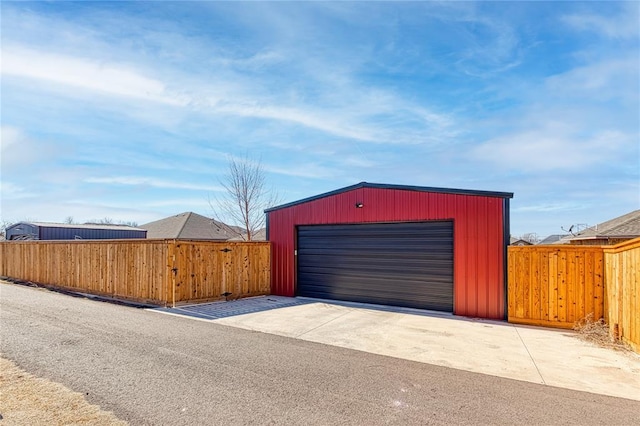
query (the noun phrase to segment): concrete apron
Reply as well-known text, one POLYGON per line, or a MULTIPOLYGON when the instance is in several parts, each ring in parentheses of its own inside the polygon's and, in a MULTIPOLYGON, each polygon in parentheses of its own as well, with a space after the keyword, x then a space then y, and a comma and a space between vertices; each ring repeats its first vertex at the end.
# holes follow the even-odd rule
POLYGON ((383 311, 365 305, 324 303, 318 302, 211 320, 216 323, 246 329, 420 362, 512 379, 624 398, 640 400, 640 356, 631 352, 623 352, 597 346, 579 339, 573 331, 514 325, 503 322, 463 318, 450 315, 407 310, 383 311))

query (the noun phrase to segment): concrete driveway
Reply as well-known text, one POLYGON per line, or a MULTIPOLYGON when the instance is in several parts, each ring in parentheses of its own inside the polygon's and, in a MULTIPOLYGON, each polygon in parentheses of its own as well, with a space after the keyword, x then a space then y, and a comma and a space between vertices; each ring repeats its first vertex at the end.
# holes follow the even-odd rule
POLYGON ((231 301, 153 310, 239 328, 273 334, 398 358, 512 379, 624 398, 640 400, 640 356, 634 353, 599 347, 579 339, 573 331, 514 325, 504 322, 473 319, 426 311, 299 298, 286 298, 277 295, 231 301))

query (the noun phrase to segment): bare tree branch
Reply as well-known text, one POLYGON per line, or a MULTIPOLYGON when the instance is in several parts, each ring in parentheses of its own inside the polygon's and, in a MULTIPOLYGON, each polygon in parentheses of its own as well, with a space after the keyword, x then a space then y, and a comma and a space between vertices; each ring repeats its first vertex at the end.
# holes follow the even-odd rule
POLYGON ((1 221, 0 222, 0 240, 5 240, 6 234, 6 229, 13 224, 12 222, 4 220, 3 220, 1 221))
POLYGON ((266 176, 261 161, 253 161, 246 155, 243 159, 230 158, 227 173, 219 179, 219 183, 224 189, 224 195, 220 197, 215 197, 216 205, 209 199, 210 206, 214 212, 215 219, 222 222, 232 222, 229 224, 241 227, 243 232, 237 232, 237 236, 247 241, 253 240, 257 231, 265 227, 266 218, 263 210, 279 203, 279 196, 274 190, 266 186, 266 176), (222 220, 223 215, 226 220, 222 220))
POLYGON ((526 241, 532 244, 536 244, 540 242, 541 240, 537 233, 525 233, 520 236, 519 239, 526 241))

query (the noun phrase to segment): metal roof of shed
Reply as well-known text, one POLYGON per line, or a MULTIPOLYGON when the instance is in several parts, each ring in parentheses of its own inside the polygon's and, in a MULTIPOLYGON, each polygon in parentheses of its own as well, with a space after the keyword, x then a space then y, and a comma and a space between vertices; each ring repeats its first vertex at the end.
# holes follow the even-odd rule
POLYGON ((416 186, 361 182, 360 183, 296 201, 266 209, 265 213, 286 208, 346 192, 362 188, 387 189, 439 193, 491 197, 504 198, 513 198, 513 193, 507 192, 501 192, 476 190, 445 188, 416 186))
POLYGON ((19 222, 10 226, 13 227, 19 224, 24 224, 33 225, 41 227, 58 228, 86 229, 107 230, 131 230, 144 231, 144 229, 127 225, 109 224, 72 224, 60 223, 38 222, 19 222))

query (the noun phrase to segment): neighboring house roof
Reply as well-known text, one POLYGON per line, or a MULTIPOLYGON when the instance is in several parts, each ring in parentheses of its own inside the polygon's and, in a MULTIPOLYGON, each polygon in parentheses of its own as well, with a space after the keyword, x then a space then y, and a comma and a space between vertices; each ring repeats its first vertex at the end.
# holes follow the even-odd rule
POLYGON ((585 229, 574 236, 571 240, 599 239, 620 238, 634 238, 640 236, 640 209, 639 209, 589 228, 585 229))
MULTIPOLYGON (((262 228, 258 230, 252 236, 252 241, 265 241, 266 239, 266 228, 262 228)), ((229 239, 231 241, 246 241, 246 232, 242 232, 242 235, 237 236, 229 239)))
POLYGON ((543 245, 548 244, 553 244, 563 242, 569 237, 572 235, 568 234, 553 234, 548 236, 537 244, 543 245))
POLYGON ((191 212, 187 212, 156 221, 141 225, 140 227, 147 230, 147 238, 154 239, 158 238, 163 239, 186 239, 209 240, 227 240, 236 236, 241 232, 240 228, 230 226, 207 217, 191 212))
POLYGON ((514 238, 516 237, 510 237, 510 245, 518 246, 529 245, 533 245, 532 243, 526 240, 520 239, 514 238))

